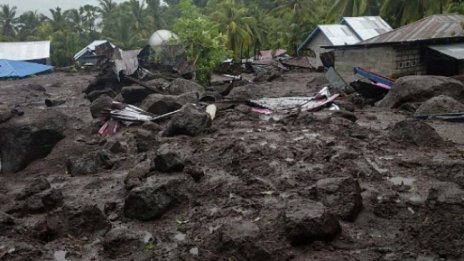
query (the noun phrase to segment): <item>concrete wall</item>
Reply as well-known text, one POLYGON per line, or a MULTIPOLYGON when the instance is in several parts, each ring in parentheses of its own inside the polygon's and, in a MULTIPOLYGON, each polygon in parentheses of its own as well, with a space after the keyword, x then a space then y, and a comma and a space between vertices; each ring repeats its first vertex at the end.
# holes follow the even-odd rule
POLYGON ((361 67, 370 71, 386 76, 392 76, 396 69, 396 51, 391 47, 379 47, 375 48, 345 49, 347 50, 337 49, 335 51, 335 69, 347 83, 351 82, 358 79, 353 73, 353 67, 361 67))
POLYGON ((306 48, 312 50, 315 54, 316 62, 316 67, 324 66, 323 65, 319 55, 322 53, 327 52, 330 50, 321 48, 321 46, 329 46, 333 45, 331 43, 324 34, 319 31, 318 31, 315 36, 309 44, 308 44, 306 48))
POLYGON ((389 77, 396 78, 407 75, 418 75, 426 73, 426 68, 420 47, 416 46, 408 46, 406 47, 376 47, 370 48, 348 49, 344 50, 340 49, 335 50, 335 68, 345 81, 348 83, 358 79, 353 73, 353 67, 361 67, 370 71, 389 77))

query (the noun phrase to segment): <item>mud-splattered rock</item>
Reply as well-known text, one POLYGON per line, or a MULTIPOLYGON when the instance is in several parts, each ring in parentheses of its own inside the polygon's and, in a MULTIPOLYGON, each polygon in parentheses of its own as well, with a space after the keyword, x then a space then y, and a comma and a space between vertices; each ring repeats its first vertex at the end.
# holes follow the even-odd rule
POLYGON ((194 181, 197 182, 201 181, 201 180, 205 175, 205 173, 202 168, 201 168, 197 166, 187 166, 185 169, 185 173, 186 173, 191 176, 194 181))
POLYGON ((105 117, 105 114, 104 114, 106 110, 111 108, 111 103, 112 105, 113 100, 110 96, 106 95, 102 95, 100 96, 94 100, 90 106, 90 111, 93 118, 100 118, 105 117))
POLYGON ((324 205, 329 208, 330 212, 338 216, 342 219, 348 221, 354 221, 359 213, 362 209, 362 203, 361 190, 358 182, 350 177, 342 177, 338 178, 329 178, 320 180, 316 182, 317 195, 324 205))
POLYGON ((109 141, 105 144, 104 149, 112 153, 118 154, 127 152, 127 144, 123 144, 122 142, 118 141, 109 141))
POLYGON ((464 100, 464 85, 457 80, 451 78, 440 76, 405 76, 396 81, 393 87, 385 97, 385 98, 378 102, 378 105, 382 107, 396 108, 405 103, 412 102, 423 102, 433 97, 440 95, 446 95, 459 100, 464 100))
POLYGON ((145 87, 136 85, 137 86, 127 86, 122 88, 121 93, 122 97, 124 98, 124 102, 130 104, 138 104, 142 102, 146 97, 152 93, 154 92, 145 87))
POLYGON ((10 215, 4 212, 0 211, 0 232, 2 227, 3 228, 5 226, 10 226, 15 224, 14 218, 10 215))
POLYGON ((453 98, 445 95, 439 95, 441 96, 434 97, 430 99, 425 102, 417 109, 416 114, 417 115, 443 114, 445 113, 464 112, 464 105, 453 98))
POLYGON ((79 157, 75 157, 68 159, 66 165, 68 173, 72 176, 81 176, 86 175, 93 174, 97 173, 101 164, 101 160, 99 154, 97 153, 89 153, 79 157))
POLYGON ((155 179, 148 179, 145 185, 132 189, 125 200, 124 207, 124 212, 125 216, 132 219, 136 219, 144 221, 151 220, 158 218, 175 206, 179 200, 179 185, 182 181, 178 179, 157 180, 155 179))
POLYGON ((284 230, 285 236, 290 240, 292 244, 297 245, 308 243, 318 240, 327 241, 331 240, 341 232, 341 227, 335 215, 331 214, 322 204, 314 201, 303 199, 294 199, 289 201, 283 214, 284 230))
POLYGON ((413 144, 417 146, 428 146, 435 147, 443 145, 444 141, 432 127, 425 123, 421 121, 408 120, 404 120, 394 125, 390 132, 390 137, 396 140, 398 140, 413 144))
POLYGON ((194 92, 201 96, 205 91, 204 87, 195 82, 180 78, 178 78, 171 82, 171 83, 167 89, 167 92, 172 95, 179 95, 185 93, 194 92))
POLYGON ((35 178, 30 184, 25 187, 17 197, 17 199, 24 199, 32 195, 48 189, 51 187, 50 183, 48 182, 46 178, 40 177, 39 178, 35 178))
POLYGON ((221 251, 226 252, 228 256, 238 257, 245 260, 255 260, 260 261, 273 260, 268 252, 258 244, 257 239, 261 236, 259 227, 254 223, 247 221, 239 221, 227 220, 219 232, 221 245, 221 251))
POLYGON ((23 169, 33 161, 39 159, 46 157, 57 143, 65 137, 64 133, 67 122, 67 117, 62 113, 52 110, 48 110, 44 112, 37 111, 36 113, 13 118, 0 126, 0 141, 2 169, 3 172, 16 172, 23 169))
POLYGON ((152 165, 150 160, 145 160, 137 165, 129 171, 128 175, 125 177, 124 181, 125 189, 130 190, 142 184, 143 180, 148 177, 147 176, 151 169, 151 165, 152 165))
POLYGON ((102 211, 97 206, 88 204, 79 204, 77 201, 66 205, 54 212, 48 214, 46 219, 48 230, 55 235, 63 235, 70 234, 74 236, 79 236, 91 234, 100 231, 105 231, 109 229, 110 225, 102 211))
POLYGON ((168 152, 166 153, 162 153, 157 155, 154 160, 155 168, 155 170, 166 173, 179 172, 183 171, 184 167, 184 161, 181 156, 174 152, 168 152))
POLYGON ((180 112, 174 115, 172 119, 169 122, 164 134, 166 136, 184 135, 195 136, 205 131, 211 124, 211 119, 204 109, 199 106, 193 104, 189 104, 184 106, 180 112))
POLYGON ((112 259, 119 258, 123 258, 132 254, 132 253, 139 252, 143 251, 145 245, 143 240, 143 236, 128 229, 122 228, 115 228, 108 232, 105 236, 102 243, 103 247, 104 254, 108 257, 112 259))
POLYGON ((149 95, 142 103, 141 108, 149 112, 154 114, 159 115, 165 114, 179 109, 183 106, 189 103, 195 103, 198 99, 198 94, 195 92, 189 92, 177 96, 173 95, 153 94, 149 95))

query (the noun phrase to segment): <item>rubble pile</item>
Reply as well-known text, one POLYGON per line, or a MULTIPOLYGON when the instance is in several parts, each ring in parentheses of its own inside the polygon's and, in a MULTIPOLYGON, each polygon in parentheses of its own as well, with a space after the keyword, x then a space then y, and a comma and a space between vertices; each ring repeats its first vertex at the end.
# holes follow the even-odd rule
POLYGON ((58 73, 1 84, 0 95, 6 99, 0 102, 0 198, 4 203, 0 208, 0 260, 110 260, 340 260, 420 260, 463 259, 464 242, 461 217, 464 212, 463 194, 464 138, 461 131, 463 84, 450 78, 425 76, 407 77, 377 85, 373 83, 351 91, 332 74, 327 82, 321 73, 303 71, 306 61, 282 56, 271 61, 271 68, 257 63, 250 65, 254 73, 241 72, 209 86, 202 86, 176 72, 174 62, 160 70, 160 66, 147 66, 139 55, 119 53, 101 65, 100 71, 91 75, 58 73), (372 88, 383 88, 380 95, 372 95, 372 88), (48 106, 44 100, 61 102, 48 106))

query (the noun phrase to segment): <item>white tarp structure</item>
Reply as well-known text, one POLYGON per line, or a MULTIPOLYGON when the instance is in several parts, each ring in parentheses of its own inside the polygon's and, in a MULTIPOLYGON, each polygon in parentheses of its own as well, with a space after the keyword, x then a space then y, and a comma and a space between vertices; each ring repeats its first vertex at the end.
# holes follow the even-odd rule
POLYGON ((179 39, 177 35, 168 30, 159 30, 155 32, 154 32, 150 38, 148 42, 151 47, 155 49, 160 46, 167 43, 172 39, 177 40, 179 39))
POLYGON ((0 59, 3 59, 17 61, 28 61, 35 60, 50 59, 50 41, 35 41, 33 42, 0 42, 0 59))

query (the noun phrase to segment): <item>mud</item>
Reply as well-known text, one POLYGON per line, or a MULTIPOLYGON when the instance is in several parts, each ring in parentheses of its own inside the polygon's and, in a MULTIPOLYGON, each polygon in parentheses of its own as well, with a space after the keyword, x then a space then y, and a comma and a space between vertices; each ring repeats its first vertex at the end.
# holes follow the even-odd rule
MULTIPOLYGON (((94 132, 99 123, 91 119, 90 103, 82 92, 95 75, 55 73, 22 80, 0 82, 0 108, 14 108, 25 113, 22 117, 53 115, 55 111, 67 115, 64 136, 45 158, 35 160, 24 169, 16 173, 0 173, 0 260, 78 260, 441 260, 464 260, 463 188, 464 136, 460 123, 427 122, 447 146, 418 146, 391 135, 392 126, 413 116, 405 112, 362 105, 355 94, 338 98, 340 106, 352 114, 327 112, 266 116, 253 113, 244 105, 221 105, 211 126, 197 136, 162 136, 168 122, 124 128, 112 138, 102 139, 94 132), (67 162, 89 155, 106 155, 106 163, 83 175, 71 175, 67 162), (31 197, 34 204, 53 205, 34 212, 21 206, 31 197), (332 181, 352 179, 348 190, 341 185, 332 186, 332 181), (66 101, 50 108, 45 105, 45 99, 66 101), (321 211, 304 209, 295 201, 317 206, 321 211), (307 234, 294 236, 300 226, 308 230, 307 234), (331 222, 321 222, 320 216, 332 216, 331 222), (318 229, 329 233, 314 237, 318 229)), ((230 92, 233 98, 299 96, 312 96, 322 85, 320 73, 288 73, 273 81, 238 87, 230 92)))

